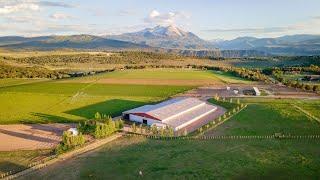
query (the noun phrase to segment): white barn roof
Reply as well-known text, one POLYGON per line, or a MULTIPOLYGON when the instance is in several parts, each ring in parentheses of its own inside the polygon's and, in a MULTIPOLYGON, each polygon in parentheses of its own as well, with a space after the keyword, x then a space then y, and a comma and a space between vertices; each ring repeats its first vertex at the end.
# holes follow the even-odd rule
POLYGON ((178 98, 174 98, 154 105, 147 105, 140 107, 127 111, 123 112, 126 114, 135 113, 144 113, 149 115, 162 121, 172 119, 186 112, 206 104, 206 103, 196 98, 191 98, 182 97, 178 98))
POLYGON ((217 110, 217 107, 213 105, 200 100, 196 98, 184 97, 175 98, 153 105, 147 105, 123 112, 123 114, 130 114, 144 118, 154 119, 159 122, 155 122, 152 124, 163 124, 168 125, 174 128, 174 130, 178 130, 190 124, 211 113, 217 110))

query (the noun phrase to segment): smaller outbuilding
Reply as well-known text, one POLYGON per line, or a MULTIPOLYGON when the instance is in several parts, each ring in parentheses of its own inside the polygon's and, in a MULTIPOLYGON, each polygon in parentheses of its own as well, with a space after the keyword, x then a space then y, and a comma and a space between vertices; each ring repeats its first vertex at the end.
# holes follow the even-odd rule
POLYGON ((257 87, 253 87, 254 93, 255 91, 255 96, 260 96, 261 94, 261 93, 257 87))
POLYGON ((66 131, 70 132, 72 136, 77 136, 79 133, 77 129, 78 128, 70 128, 66 131))

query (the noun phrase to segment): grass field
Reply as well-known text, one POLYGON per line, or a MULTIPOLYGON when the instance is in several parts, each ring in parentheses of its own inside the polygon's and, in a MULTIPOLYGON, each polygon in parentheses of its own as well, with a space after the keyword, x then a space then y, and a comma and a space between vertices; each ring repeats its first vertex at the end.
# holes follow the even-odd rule
POLYGON ((282 77, 288 80, 296 81, 308 84, 316 85, 320 85, 320 81, 307 81, 299 80, 305 77, 306 75, 310 75, 310 73, 306 73, 304 74, 288 74, 282 75, 282 77))
POLYGON ((27 168, 29 164, 37 162, 46 157, 51 153, 51 150, 36 150, 31 151, 22 151, 4 152, 0 152, 0 174, 5 173, 10 171, 15 172, 17 172, 23 170, 27 168))
POLYGON ((95 76, 89 76, 80 78, 64 80, 60 82, 68 82, 89 83, 91 82, 107 84, 150 84, 173 85, 204 85, 213 84, 217 85, 228 83, 246 83, 244 84, 254 83, 254 82, 233 76, 228 73, 213 71, 206 71, 187 69, 145 69, 141 70, 130 70, 118 71, 107 73, 99 74, 95 76))
POLYGON ((206 133, 208 135, 272 135, 275 133, 279 133, 295 135, 309 135, 320 134, 320 122, 307 116, 306 114, 293 106, 294 105, 299 105, 303 104, 302 108, 305 108, 311 114, 317 117, 319 115, 318 111, 320 103, 319 101, 283 99, 273 100, 275 99, 251 98, 246 99, 242 99, 242 103, 243 102, 249 103, 248 107, 235 116, 234 116, 223 124, 215 129, 206 133))
POLYGON ((173 86, 143 85, 115 85, 93 84, 88 85, 86 84, 49 83, 45 83, 40 83, 16 86, 12 87, 5 87, 0 89, 0 111, 1 109, 0 120, 0 124, 23 123, 36 123, 59 122, 72 122, 81 120, 87 118, 92 118, 96 112, 100 112, 114 116, 120 115, 122 111, 148 103, 161 100, 178 93, 192 88, 188 86, 173 86))
MULTIPOLYGON (((137 137, 119 139, 96 151, 81 156, 62 164, 58 164, 31 175, 26 178, 35 179, 59 179, 66 177, 73 179, 140 179, 139 170, 143 173, 143 179, 293 179, 320 179, 320 141, 316 139, 296 139, 292 140, 266 139, 240 139, 200 140, 154 140, 137 137)), ((249 103, 248 107, 206 135, 270 135, 277 133, 296 135, 320 134, 320 123, 307 117, 304 113, 296 109, 292 104, 298 105, 307 104, 308 112, 318 116, 319 100, 307 100, 248 98, 241 101, 249 103)), ((219 103, 219 105, 232 109, 229 103, 219 103)))
POLYGON ((66 177, 70 179, 177 179, 279 179, 318 179, 320 176, 320 150, 319 152, 320 142, 316 140, 310 141, 298 141, 261 140, 257 141, 221 140, 185 141, 181 140, 173 141, 149 140, 142 138, 125 138, 112 142, 95 152, 90 153, 40 171, 40 173, 30 175, 27 179, 62 179, 66 177), (139 171, 142 171, 143 177, 139 177, 139 171))
POLYGON ((162 100, 195 87, 192 82, 206 82, 208 81, 221 84, 226 83, 247 83, 252 82, 233 77, 227 74, 219 74, 209 71, 162 69, 150 70, 133 70, 119 71, 92 76, 62 80, 38 82, 19 85, 11 85, 18 82, 12 80, 2 80, 2 87, 0 89, 0 124, 25 123, 71 122, 75 122, 83 119, 92 118, 96 112, 100 112, 114 116, 118 116, 125 110, 146 104, 162 100), (139 84, 141 79, 151 81, 146 84, 143 83, 139 84), (107 79, 112 79, 113 83, 102 82, 107 79), (139 83, 130 83, 135 81, 139 83))
POLYGON ((19 85, 33 83, 42 81, 46 81, 46 79, 0 79, 0 88, 3 87, 4 87, 19 85))

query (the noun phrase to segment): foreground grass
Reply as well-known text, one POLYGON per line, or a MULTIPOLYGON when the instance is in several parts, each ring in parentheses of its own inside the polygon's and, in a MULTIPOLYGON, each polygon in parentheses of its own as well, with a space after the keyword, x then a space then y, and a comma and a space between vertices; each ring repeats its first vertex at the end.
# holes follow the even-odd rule
POLYGON ((31 175, 26 179, 63 179, 67 177, 71 179, 140 179, 139 170, 143 172, 143 179, 258 179, 256 178, 269 179, 275 178, 280 179, 318 179, 320 172, 319 168, 320 164, 320 142, 315 140, 313 141, 305 141, 291 140, 287 141, 271 140, 237 141, 233 140, 215 141, 182 141, 184 140, 170 141, 150 140, 142 138, 123 138, 109 144, 95 152, 78 157, 76 159, 44 169, 37 173, 31 175))
POLYGON ((306 108, 310 114, 315 116, 319 116, 318 110, 320 103, 319 101, 306 101, 283 99, 281 100, 277 99, 250 98, 241 100, 244 102, 249 103, 246 109, 237 114, 220 126, 206 133, 206 135, 272 135, 276 133, 279 133, 295 135, 309 135, 320 134, 320 123, 317 121, 309 117, 298 109, 293 106, 293 103, 300 106, 303 101, 302 107, 306 108))
POLYGON ((23 170, 27 168, 29 164, 37 162, 51 154, 51 150, 34 150, 32 151, 22 151, 4 152, 0 152, 0 174, 5 173, 10 171, 15 172, 17 172, 23 170))

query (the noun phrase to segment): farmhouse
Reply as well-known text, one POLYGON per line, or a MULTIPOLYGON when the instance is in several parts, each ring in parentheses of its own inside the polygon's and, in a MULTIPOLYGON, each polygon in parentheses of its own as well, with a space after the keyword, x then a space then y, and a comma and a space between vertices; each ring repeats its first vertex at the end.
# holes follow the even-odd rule
POLYGON ((168 126, 172 127, 176 131, 185 127, 190 124, 211 113, 217 110, 216 106, 209 104, 196 98, 182 97, 175 98, 153 105, 147 105, 123 112, 123 118, 129 120, 141 123, 148 125, 155 125, 159 127, 168 126))

